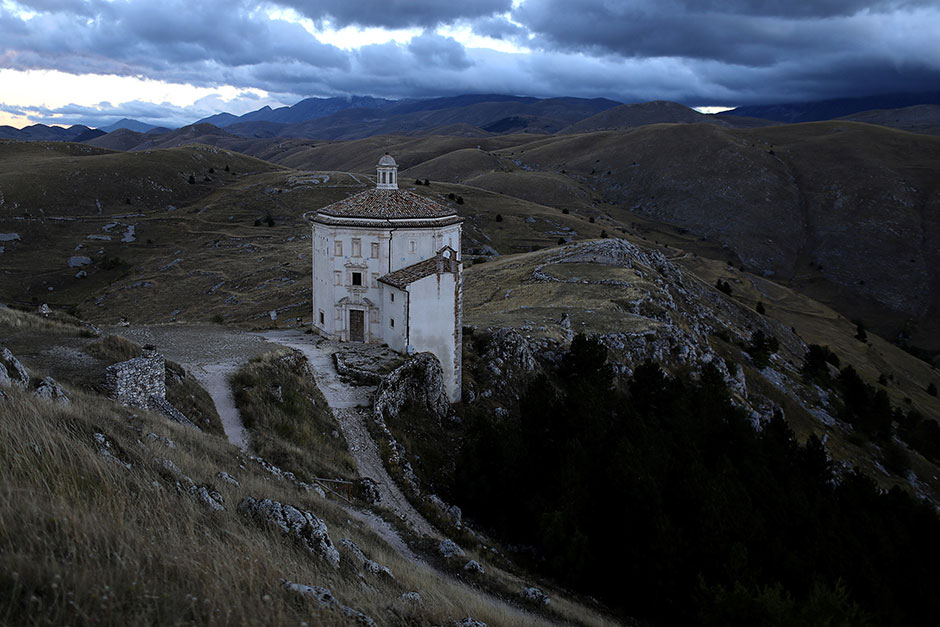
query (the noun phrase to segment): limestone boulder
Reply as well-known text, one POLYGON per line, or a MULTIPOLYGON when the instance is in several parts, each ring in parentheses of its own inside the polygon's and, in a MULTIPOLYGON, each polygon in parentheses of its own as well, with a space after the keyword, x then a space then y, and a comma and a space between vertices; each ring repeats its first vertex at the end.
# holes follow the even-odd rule
POLYGON ((356 624, 362 627, 376 627, 375 621, 360 611, 344 605, 339 602, 328 588, 295 583, 282 579, 282 584, 286 590, 300 595, 306 597, 313 598, 324 607, 330 610, 337 611, 356 624))
POLYGON ((450 407, 445 387, 442 368, 437 358, 431 352, 417 354, 387 375, 377 389, 373 409, 374 416, 381 425, 397 419, 404 407, 408 406, 427 413, 436 419, 438 423, 448 415, 450 407))
POLYGON ((67 405, 71 402, 64 389, 51 377, 47 376, 40 382, 34 392, 35 396, 48 401, 53 401, 63 405, 67 405))
POLYGON ((295 538, 311 553, 321 556, 334 567, 339 567, 340 555, 329 536, 327 525, 313 514, 290 505, 267 499, 258 500, 250 497, 245 499, 239 504, 238 509, 241 513, 259 524, 270 525, 278 529, 284 534, 295 538))
POLYGON ((438 550, 439 554, 446 558, 457 557, 465 556, 464 550, 451 539, 445 539, 439 543, 438 550))
POLYGON ((522 589, 521 593, 522 599, 528 602, 539 605, 550 605, 550 598, 539 589, 535 587, 527 587, 522 589))
POLYGON ((19 388, 25 388, 29 385, 30 377, 26 370, 9 349, 4 347, 0 349, 0 385, 21 387, 19 388))

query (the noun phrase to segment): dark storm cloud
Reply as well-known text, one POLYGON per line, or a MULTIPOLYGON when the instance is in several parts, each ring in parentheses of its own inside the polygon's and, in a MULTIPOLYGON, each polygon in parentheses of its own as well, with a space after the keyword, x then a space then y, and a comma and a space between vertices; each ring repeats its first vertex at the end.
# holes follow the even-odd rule
POLYGON ((353 0, 280 0, 278 4, 290 6, 303 15, 316 21, 327 19, 340 26, 354 25, 399 28, 415 26, 426 27, 452 23, 460 19, 476 18, 509 11, 512 4, 511 0, 353 0))
MULTIPOLYGON (((940 85, 940 49, 934 37, 940 30, 940 8, 934 0, 526 0, 514 9, 510 0, 470 0, 446 3, 435 0, 320 0, 160 0, 136 1, 6 0, 0 4, 0 69, 55 69, 70 73, 136 76, 207 87, 223 85, 264 90, 287 105, 307 96, 361 94, 396 98, 498 92, 542 96, 601 96, 628 102, 666 98, 692 105, 732 105, 935 89, 940 85), (421 33, 404 43, 391 41, 348 50, 322 42, 300 25, 274 16, 287 7, 319 24, 419 28, 421 33), (437 32, 437 25, 471 29, 475 34, 526 47, 531 54, 513 54, 466 46, 437 32)), ((43 116, 122 116, 141 104, 132 102, 82 110, 46 111, 43 116)), ((224 107, 222 102, 208 101, 192 108, 189 122, 211 106, 224 107)), ((152 109, 135 116, 152 122, 160 114, 152 109)), ((183 119, 185 112, 171 109, 173 119, 183 119)))
MULTIPOLYGON (((236 2, 168 0, 160 2, 76 4, 80 12, 75 14, 66 8, 43 12, 25 21, 9 12, 0 12, 0 64, 15 69, 56 69, 73 73, 106 73, 122 75, 141 75, 171 81, 185 80, 198 85, 214 85, 226 70, 270 62, 302 63, 313 67, 349 69, 348 54, 334 46, 321 43, 298 24, 269 19, 236 2), (86 15, 93 6, 93 16, 86 15)), ((33 1, 28 8, 38 8, 38 3, 33 1)))
POLYGON ((900 91, 922 91, 940 86, 940 48, 933 39, 940 30, 940 13, 935 2, 905 1, 820 0, 808 2, 777 0, 625 0, 613 3, 602 0, 542 0, 526 2, 512 12, 512 21, 529 31, 528 45, 538 51, 561 51, 597 57, 611 57, 637 61, 659 58, 682 59, 684 67, 705 73, 696 76, 710 92, 688 85, 683 100, 705 104, 727 95, 726 103, 768 102, 775 99, 804 100, 900 91), (779 89, 783 83, 792 89, 779 89), (752 82, 757 75, 763 82, 752 82))

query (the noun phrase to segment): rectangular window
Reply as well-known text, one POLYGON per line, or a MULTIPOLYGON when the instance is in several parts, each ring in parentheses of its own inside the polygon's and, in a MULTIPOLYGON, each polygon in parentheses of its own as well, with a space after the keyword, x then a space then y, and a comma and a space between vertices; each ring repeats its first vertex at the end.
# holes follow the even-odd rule
POLYGON ((416 251, 416 242, 414 241, 410 241, 410 251, 411 253, 415 253, 416 251))
POLYGON ((372 243, 371 246, 371 257, 376 260, 379 256, 379 244, 377 243, 372 243))
POLYGON ((341 271, 334 271, 334 285, 338 286, 341 285, 342 281, 342 275, 341 271))
POLYGON ((390 327, 394 328, 395 326, 395 322, 394 318, 391 318, 390 321, 390 327))
POLYGON ((390 301, 393 302, 395 301, 395 296, 394 292, 390 292, 390 301))
POLYGON ((362 272, 352 272, 352 285, 357 286, 362 286, 362 272))
POLYGON ((379 277, 378 273, 371 273, 371 277, 370 286, 373 288, 378 288, 378 277, 379 277))
POLYGON ((352 251, 351 253, 353 257, 361 257, 361 239, 355 238, 352 241, 352 251))
POLYGON ((340 241, 335 241, 334 246, 334 255, 337 256, 343 256, 343 249, 342 242, 340 241))
POLYGON ((319 322, 322 326, 325 322, 325 315, 324 313, 321 309, 319 312, 319 322))

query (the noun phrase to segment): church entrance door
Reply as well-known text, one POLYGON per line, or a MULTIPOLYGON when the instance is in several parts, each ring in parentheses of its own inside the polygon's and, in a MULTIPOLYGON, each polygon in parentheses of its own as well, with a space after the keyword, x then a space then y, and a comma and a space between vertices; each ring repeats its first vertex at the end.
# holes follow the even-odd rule
POLYGON ((350 341, 363 342, 364 340, 364 312, 360 310, 349 310, 349 317, 350 341))

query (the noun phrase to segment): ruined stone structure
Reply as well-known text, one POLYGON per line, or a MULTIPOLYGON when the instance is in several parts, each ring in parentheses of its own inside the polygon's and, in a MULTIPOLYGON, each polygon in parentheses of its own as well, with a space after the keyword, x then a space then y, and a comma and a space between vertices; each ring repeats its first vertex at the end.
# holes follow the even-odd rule
POLYGON ((113 398, 124 405, 145 409, 150 408, 150 398, 155 397, 164 400, 166 396, 165 373, 165 358, 161 355, 154 352, 150 352, 143 356, 109 366, 106 371, 106 384, 113 398))
POLYGON ((112 398, 127 406, 155 411, 175 421, 199 429, 196 425, 166 400, 166 372, 164 356, 152 350, 146 350, 143 356, 114 364, 106 368, 106 385, 112 398))
POLYGON ((401 353, 432 352, 442 364, 449 401, 460 401, 462 369, 462 263, 460 257, 461 219, 453 210, 412 192, 398 189, 396 161, 387 153, 377 163, 377 187, 306 214, 312 227, 313 277, 313 327, 320 334, 333 340, 384 344, 401 353))

